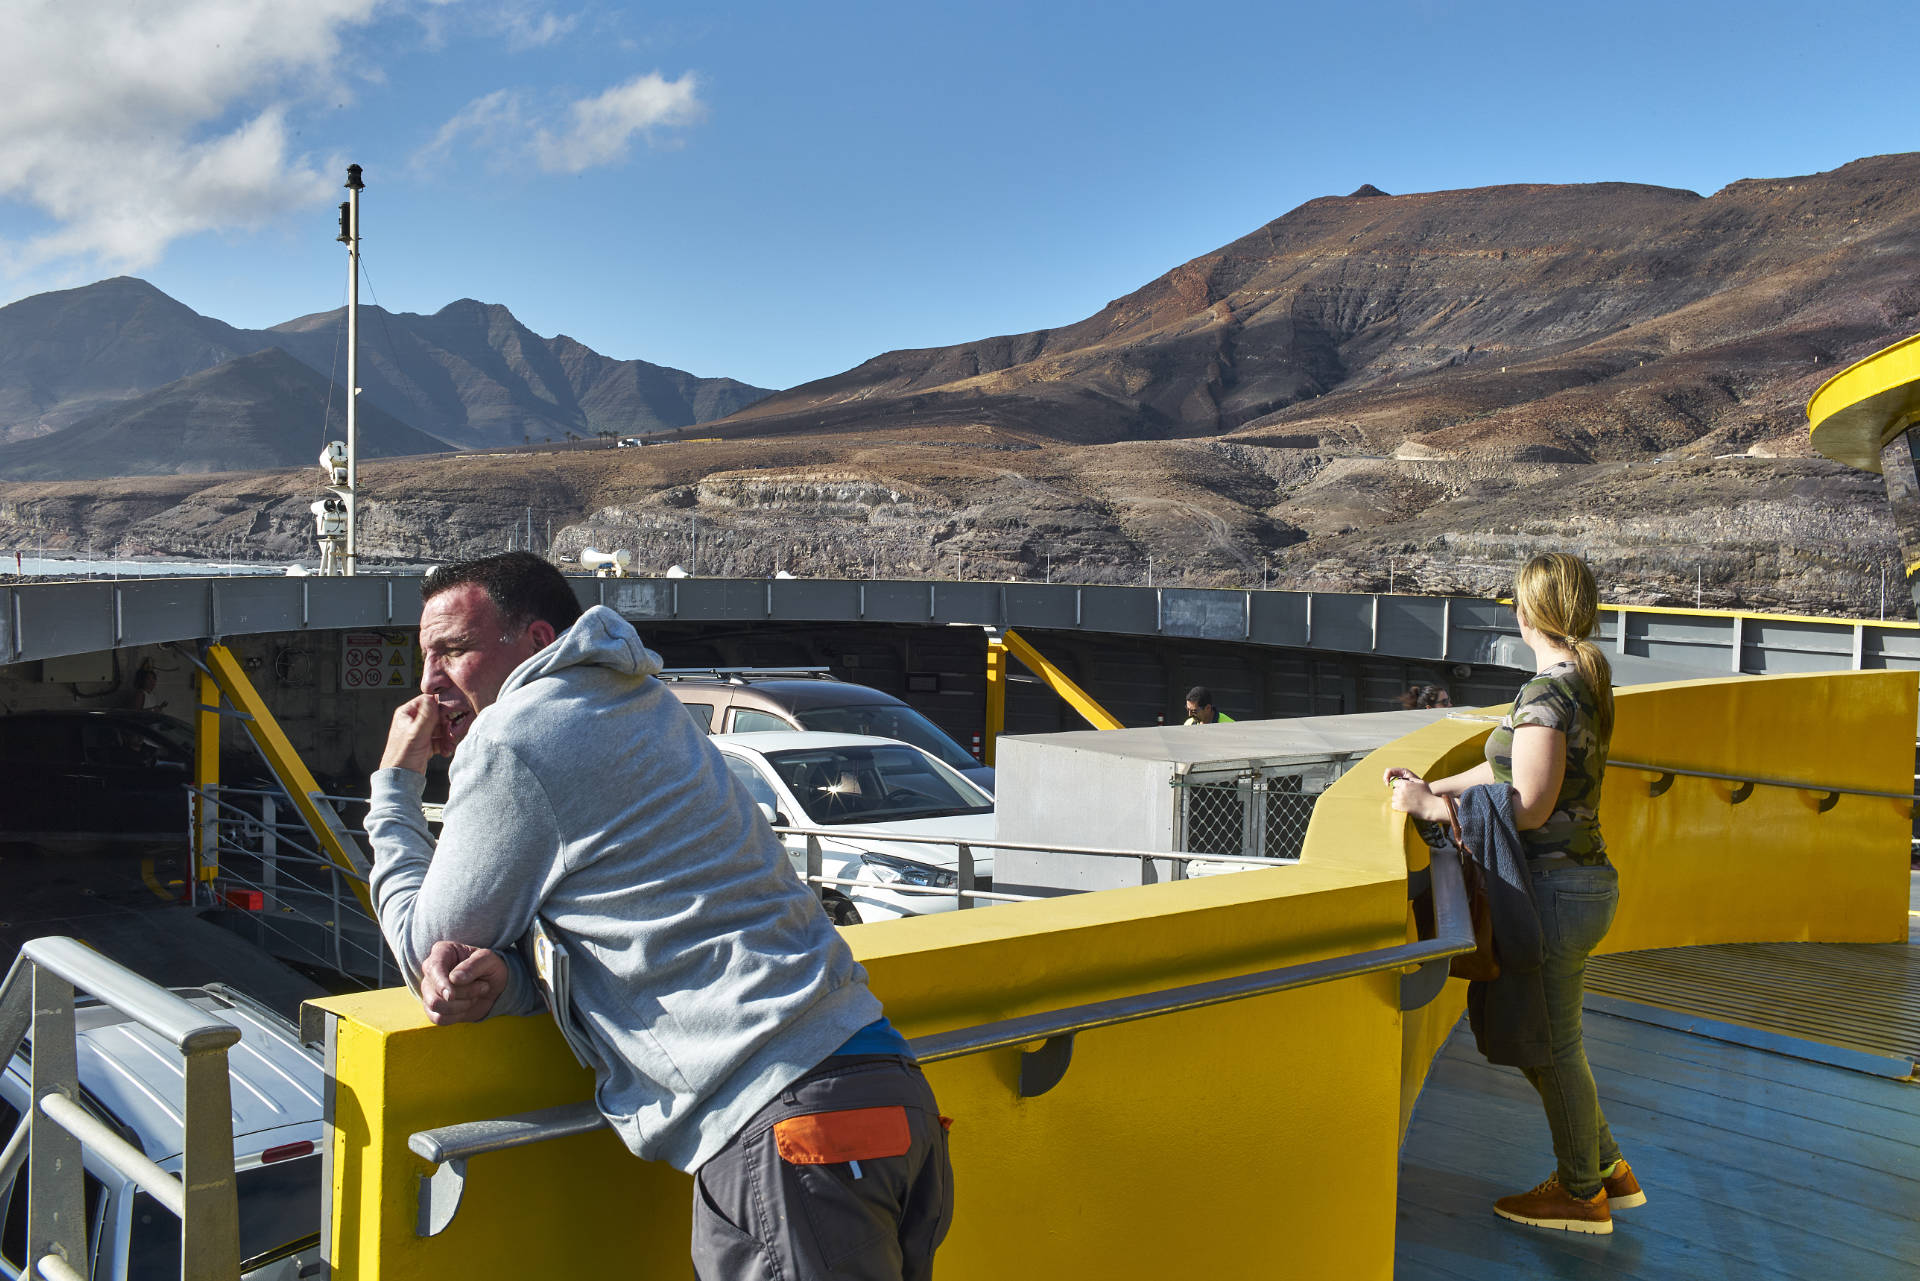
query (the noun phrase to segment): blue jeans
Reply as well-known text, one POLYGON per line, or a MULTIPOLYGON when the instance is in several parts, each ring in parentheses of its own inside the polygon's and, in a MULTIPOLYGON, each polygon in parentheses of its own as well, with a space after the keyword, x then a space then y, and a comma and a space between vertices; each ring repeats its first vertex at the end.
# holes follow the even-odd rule
POLYGON ((1603 1185, 1600 1171, 1622 1156, 1602 1112, 1583 1043, 1582 1014, 1585 969, 1589 955, 1606 935, 1618 903, 1617 871, 1610 865, 1584 866, 1557 858, 1530 864, 1531 882, 1544 936, 1545 956, 1543 970, 1552 1059, 1546 1067, 1522 1069, 1539 1094, 1545 1108, 1562 1185, 1579 1197, 1589 1197, 1603 1185))

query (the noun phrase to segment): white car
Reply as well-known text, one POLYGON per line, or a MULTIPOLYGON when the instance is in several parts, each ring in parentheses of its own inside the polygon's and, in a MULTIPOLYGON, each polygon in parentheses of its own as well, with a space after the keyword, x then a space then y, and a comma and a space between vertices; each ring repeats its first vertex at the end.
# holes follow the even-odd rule
MULTIPOLYGON (((200 989, 176 989, 177 995, 241 1030, 241 1040, 229 1049, 241 1270, 247 1281, 296 1281, 323 1268, 320 1235, 324 1073, 317 1053, 300 1043, 296 1029, 280 1015, 225 985, 209 984, 200 989)), ((132 1141, 165 1170, 180 1174, 183 1142, 182 1056, 175 1046, 115 1009, 82 996, 75 1007, 79 1079, 85 1107, 132 1141)), ((131 1281, 179 1274, 180 1221, 89 1148, 83 1153, 86 1229, 91 1261, 80 1261, 80 1271, 98 1281, 131 1281)), ((27 1243, 28 1180, 24 1167, 9 1187, 0 1186, 0 1279, 22 1277, 27 1243)), ((0 1143, 20 1125, 29 1100, 29 1060, 21 1053, 0 1069, 0 1143)))
MULTIPOLYGON (((995 834, 993 797, 929 753, 899 741, 871 736, 802 731, 769 731, 712 737, 730 770, 776 826, 833 829, 832 837, 822 837, 822 876, 854 883, 822 886, 822 898, 836 924, 854 924, 957 909, 959 851, 953 844, 922 844, 901 838, 934 837, 989 842, 995 834)), ((972 851, 976 889, 992 890, 991 846, 972 851)), ((807 837, 788 834, 783 838, 798 873, 805 875, 807 837)))

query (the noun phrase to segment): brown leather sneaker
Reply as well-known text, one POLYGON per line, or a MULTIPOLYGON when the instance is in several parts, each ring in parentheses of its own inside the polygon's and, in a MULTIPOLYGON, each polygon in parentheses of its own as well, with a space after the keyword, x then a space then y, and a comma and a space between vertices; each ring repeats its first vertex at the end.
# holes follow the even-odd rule
POLYGON ((1502 1198, 1495 1202, 1496 1213, 1511 1221, 1533 1226, 1591 1234, 1610 1234, 1613 1229, 1605 1187, 1585 1199, 1575 1197, 1560 1183, 1557 1172, 1529 1192, 1502 1198))
POLYGON ((1602 1180, 1610 1211, 1634 1208, 1645 1205, 1647 1198, 1626 1160, 1621 1158, 1613 1175, 1602 1180))

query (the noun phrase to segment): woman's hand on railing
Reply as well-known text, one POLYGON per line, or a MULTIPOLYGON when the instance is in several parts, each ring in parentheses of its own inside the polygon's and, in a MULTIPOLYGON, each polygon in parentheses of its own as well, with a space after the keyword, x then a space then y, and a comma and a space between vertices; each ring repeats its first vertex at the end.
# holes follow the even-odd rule
POLYGON ((1393 809, 1427 822, 1446 822, 1450 814, 1445 798, 1435 793, 1427 783, 1411 771, 1400 766, 1385 771, 1385 781, 1392 792, 1391 802, 1393 809))

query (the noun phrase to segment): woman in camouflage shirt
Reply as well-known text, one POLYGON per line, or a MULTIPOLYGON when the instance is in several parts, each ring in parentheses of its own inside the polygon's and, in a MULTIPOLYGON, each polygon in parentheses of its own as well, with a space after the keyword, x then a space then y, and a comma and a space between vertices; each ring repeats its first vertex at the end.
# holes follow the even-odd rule
POLYGON ((1617 880, 1599 828, 1598 809, 1613 720, 1611 673, 1606 657, 1589 638, 1597 621, 1597 588, 1590 569, 1576 555, 1553 553, 1532 558, 1516 577, 1513 601, 1523 641, 1533 650, 1538 673, 1523 686, 1507 715, 1487 739, 1485 763, 1461 774, 1427 783, 1401 767, 1387 771, 1396 808, 1436 823, 1448 819, 1448 798, 1480 784, 1511 785, 1514 821, 1527 854, 1530 879, 1546 945, 1543 973, 1553 1060, 1544 1067, 1523 1069, 1546 1108, 1558 1169, 1533 1191, 1497 1200, 1495 1212, 1518 1223, 1592 1233, 1611 1232, 1611 1211, 1642 1205, 1646 1199, 1606 1124, 1584 1048, 1581 1021, 1584 971, 1588 957, 1608 931, 1618 900, 1617 880))

